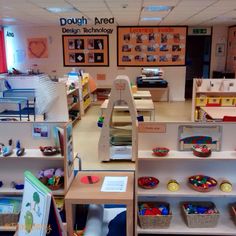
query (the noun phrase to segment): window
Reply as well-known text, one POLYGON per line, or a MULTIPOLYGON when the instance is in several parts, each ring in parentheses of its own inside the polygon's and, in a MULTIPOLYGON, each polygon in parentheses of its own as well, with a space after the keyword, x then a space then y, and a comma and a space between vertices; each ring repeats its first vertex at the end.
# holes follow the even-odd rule
POLYGON ((0 73, 8 72, 7 71, 6 56, 5 46, 4 37, 4 29, 2 28, 0 28, 0 73))

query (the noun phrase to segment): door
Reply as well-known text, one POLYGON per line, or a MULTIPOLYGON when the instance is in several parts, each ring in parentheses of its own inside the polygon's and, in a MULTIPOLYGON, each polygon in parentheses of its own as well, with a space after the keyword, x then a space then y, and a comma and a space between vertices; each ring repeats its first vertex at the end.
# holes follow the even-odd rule
POLYGON ((192 94, 193 78, 209 78, 210 74, 211 49, 211 36, 207 35, 207 36, 194 36, 190 35, 192 36, 187 36, 186 58, 186 74, 185 95, 185 99, 192 98, 192 94))

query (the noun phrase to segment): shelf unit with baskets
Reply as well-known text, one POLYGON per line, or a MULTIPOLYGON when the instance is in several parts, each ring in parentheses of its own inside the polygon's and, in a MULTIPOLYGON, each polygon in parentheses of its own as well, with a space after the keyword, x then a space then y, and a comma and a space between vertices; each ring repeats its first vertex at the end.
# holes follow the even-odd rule
MULTIPOLYGON (((226 123, 220 122, 218 124, 221 135, 220 143, 221 151, 212 151, 211 157, 201 158, 193 155, 192 151, 180 151, 179 137, 180 127, 185 126, 194 126, 196 130, 203 127, 208 128, 217 126, 214 123, 195 123, 191 122, 177 123, 172 122, 168 123, 160 122, 140 122, 138 130, 138 157, 136 160, 136 211, 135 218, 136 220, 135 235, 146 234, 165 234, 194 235, 235 235, 236 227, 231 216, 229 205, 235 202, 236 192, 236 177, 235 166, 236 162, 235 139, 235 135, 231 131, 236 129, 236 123, 226 123), (202 228, 200 223, 194 229, 188 226, 189 222, 185 222, 190 217, 183 214, 182 205, 185 202, 213 202, 219 212, 219 217, 212 218, 213 224, 217 223, 216 227, 208 228, 206 226, 202 228), (140 227, 139 218, 138 204, 141 202, 166 202, 170 204, 170 209, 172 213, 172 217, 169 225, 163 225, 166 227, 161 227, 157 225, 152 226, 153 223, 145 227, 140 227), (188 177, 194 175, 198 175, 203 174, 215 178, 218 183, 215 189, 209 192, 199 192, 194 190, 188 186, 188 177), (150 189, 143 189, 138 184, 138 177, 150 176, 156 178, 160 181, 156 188, 150 189), (165 157, 160 157, 152 155, 152 149, 157 146, 170 148, 170 152, 165 157), (220 188, 220 183, 224 180, 229 180, 232 184, 232 192, 223 192, 220 188), (167 187, 168 182, 173 179, 177 181, 180 187, 178 191, 170 191, 167 187), (218 219, 218 223, 214 221, 218 219)), ((197 223, 199 219, 194 219, 197 223)))
POLYGON ((235 107, 236 105, 236 86, 235 79, 194 79, 193 85, 192 102, 192 113, 191 117, 192 121, 200 121, 203 119, 203 115, 201 109, 201 107, 211 106, 224 107, 235 107))
MULTIPOLYGON (((14 149, 11 155, 4 157, 1 153, 0 158, 0 179, 3 184, 0 188, 0 197, 17 197, 21 198, 24 190, 16 190, 12 185, 12 181, 22 185, 24 178, 24 171, 28 170, 37 176, 40 170, 43 170, 53 168, 60 168, 64 170, 64 185, 56 190, 53 190, 53 195, 57 197, 63 198, 68 190, 74 177, 74 156, 73 151, 72 128, 72 124, 65 122, 0 122, 0 133, 5 135, 0 136, 0 143, 8 144, 8 140, 12 139, 14 148, 18 139, 20 141, 21 147, 25 147, 25 152, 23 156, 16 156, 16 149, 14 149), (43 155, 39 148, 41 146, 55 146, 56 140, 58 140, 58 144, 63 152, 50 156, 43 155), (58 133, 58 136, 55 134, 58 133)), ((16 226, 14 225, 10 226, 8 225, 0 225, 0 231, 16 231, 16 226)))
POLYGON ((84 73, 81 78, 80 88, 81 92, 80 106, 81 108, 81 115, 84 115, 86 111, 91 104, 92 101, 91 96, 89 85, 89 75, 88 73, 84 73))

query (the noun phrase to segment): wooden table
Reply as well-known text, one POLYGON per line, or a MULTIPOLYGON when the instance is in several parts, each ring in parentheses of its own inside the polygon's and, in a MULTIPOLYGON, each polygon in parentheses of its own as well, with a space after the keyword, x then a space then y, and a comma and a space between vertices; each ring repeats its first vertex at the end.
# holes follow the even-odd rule
MULTIPOLYGON (((155 109, 153 101, 150 99, 135 99, 134 101, 137 111, 143 112, 145 111, 150 113, 150 120, 155 120, 155 109)), ((116 105, 115 107, 114 105, 114 110, 119 111, 129 111, 128 106, 124 105, 116 105)), ((107 99, 102 103, 101 108, 101 115, 102 117, 106 108, 107 110, 108 103, 108 99, 107 99)))
POLYGON ((65 197, 65 202, 67 221, 67 227, 68 235, 73 235, 73 228, 74 224, 73 213, 73 205, 80 204, 125 204, 127 208, 126 219, 126 228, 127 236, 133 236, 133 224, 134 214, 133 210, 134 198, 134 172, 120 172, 98 171, 99 172, 93 171, 82 171, 77 174, 71 186, 65 197), (101 187, 105 176, 128 176, 128 180, 126 192, 101 192, 101 187), (95 175, 100 177, 100 182, 93 184, 84 184, 79 180, 84 176, 95 175))
POLYGON ((139 91, 142 90, 146 91, 147 90, 151 93, 152 99, 154 102, 161 101, 165 101, 169 102, 170 101, 169 94, 169 87, 163 88, 147 87, 146 89, 145 87, 141 88, 139 87, 138 89, 139 91))
POLYGON ((236 116, 236 107, 201 107, 202 110, 209 115, 212 119, 217 120, 223 120, 223 117, 226 116, 236 116))

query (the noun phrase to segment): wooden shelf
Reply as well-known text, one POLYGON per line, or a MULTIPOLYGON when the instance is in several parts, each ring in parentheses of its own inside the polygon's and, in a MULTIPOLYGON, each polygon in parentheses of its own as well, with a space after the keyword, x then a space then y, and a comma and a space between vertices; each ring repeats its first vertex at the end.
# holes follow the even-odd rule
POLYGON ((227 193, 220 190, 218 185, 213 191, 209 192, 198 192, 190 188, 187 184, 187 179, 186 177, 186 182, 178 183, 180 184, 180 188, 179 191, 173 192, 169 191, 167 188, 167 183, 159 183, 158 187, 154 189, 143 189, 139 187, 138 186, 137 192, 138 196, 160 196, 179 197, 232 197, 236 196, 236 186, 235 182, 233 185, 233 189, 231 192, 227 193))
MULTIPOLYGON (((0 188, 0 194, 15 196, 18 196, 23 194, 23 190, 16 190, 15 188, 9 187, 4 187, 4 186, 0 188)), ((52 191, 53 195, 57 195, 60 196, 64 195, 64 189, 60 189, 58 190, 52 191)))
POLYGON ((213 95, 217 95, 224 96, 222 95, 228 96, 232 96, 236 95, 236 92, 230 91, 196 91, 196 94, 202 94, 213 95))
POLYGON ((41 151, 38 149, 25 149, 25 154, 23 156, 19 157, 16 155, 16 149, 14 149, 12 154, 11 155, 6 157, 0 156, 0 161, 3 160, 12 159, 16 159, 20 160, 29 159, 52 160, 64 160, 63 156, 60 154, 55 155, 51 156, 47 156, 43 155, 41 151))
POLYGON ((0 232, 15 232, 16 230, 16 226, 0 226, 0 232))
POLYGON ((163 157, 159 157, 152 154, 152 151, 139 151, 138 154, 138 159, 141 160, 153 161, 158 160, 158 161, 163 160, 161 161, 170 160, 174 160, 172 159, 181 160, 199 160, 203 161, 212 160, 236 160, 236 151, 226 151, 216 152, 212 152, 211 156, 207 158, 202 158, 194 156, 192 152, 190 151, 170 151, 167 156, 163 157))
POLYGON ((143 229, 139 226, 138 225, 137 230, 138 234, 164 234, 168 235, 172 234, 185 235, 235 235, 236 229, 236 227, 233 222, 230 218, 229 212, 224 212, 220 211, 220 218, 217 227, 213 228, 189 228, 185 223, 182 217, 181 218, 180 208, 179 210, 177 206, 176 208, 172 208, 173 214, 172 220, 170 224, 170 227, 165 229, 143 229))
POLYGON ((77 106, 78 104, 79 106, 79 101, 74 103, 73 103, 70 105, 69 105, 68 109, 70 110, 77 106))
POLYGON ((78 88, 77 88, 67 91, 67 96, 74 93, 74 92, 78 90, 78 88))

